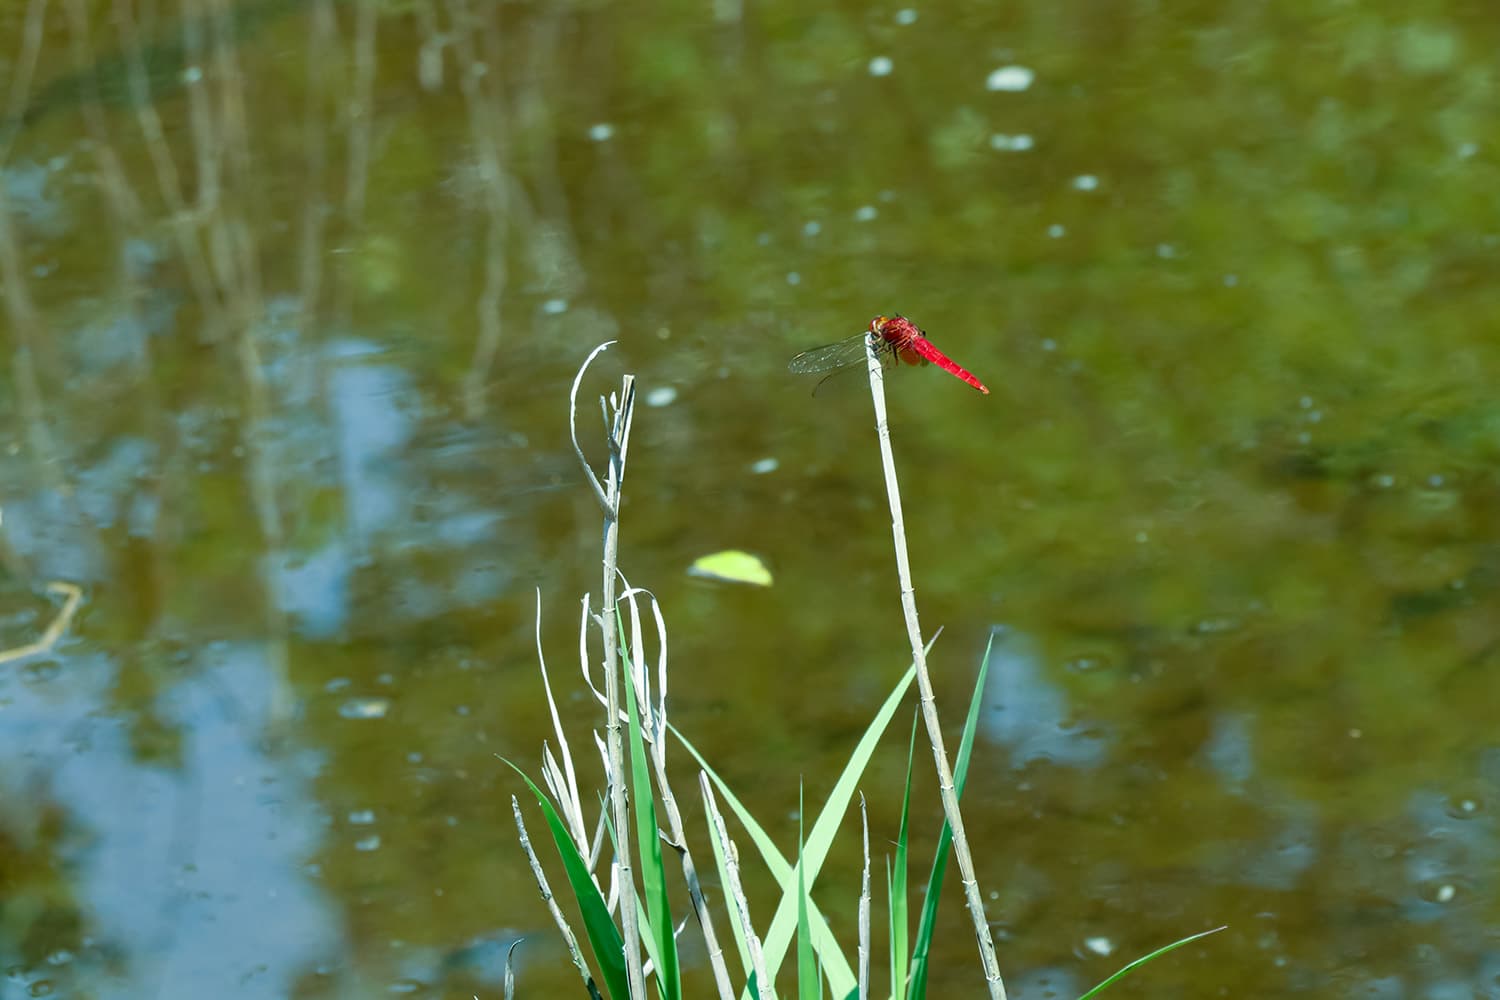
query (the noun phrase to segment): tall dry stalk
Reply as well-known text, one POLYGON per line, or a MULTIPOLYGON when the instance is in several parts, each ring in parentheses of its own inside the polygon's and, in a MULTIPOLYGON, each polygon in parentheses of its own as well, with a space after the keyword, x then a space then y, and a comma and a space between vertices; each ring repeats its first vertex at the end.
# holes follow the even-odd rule
POLYGON ((881 357, 876 351, 877 345, 873 335, 867 342, 867 366, 891 514, 895 552, 904 615, 919 687, 921 708, 936 766, 943 809, 952 833, 953 847, 958 863, 967 904, 975 931, 990 997, 994 1000, 1005 1000, 1006 994, 961 814, 952 771, 945 747, 919 623, 910 569, 898 481, 890 439, 885 403, 881 357))
POLYGON ((616 599, 618 576, 618 526, 622 485, 635 400, 634 375, 625 375, 619 396, 600 403, 604 413, 609 453, 604 484, 600 483, 578 441, 576 422, 578 389, 589 366, 613 341, 606 342, 593 350, 576 375, 570 395, 570 431, 574 448, 605 518, 601 609, 596 619, 603 633, 604 669, 608 718, 606 729, 609 795, 614 828, 621 922, 628 986, 631 997, 646 998, 630 840, 630 813, 625 782, 626 771, 622 727, 621 672, 616 615, 616 599))

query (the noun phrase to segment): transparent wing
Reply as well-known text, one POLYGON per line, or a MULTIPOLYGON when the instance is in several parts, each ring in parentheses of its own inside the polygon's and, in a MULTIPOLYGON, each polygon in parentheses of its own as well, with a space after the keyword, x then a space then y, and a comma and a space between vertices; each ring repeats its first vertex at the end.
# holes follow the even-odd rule
MULTIPOLYGON (((802 352, 790 360, 787 370, 796 374, 816 374, 864 363, 867 334, 861 333, 840 341, 802 352)), ((883 344, 878 350, 883 354, 889 351, 889 347, 883 344)))

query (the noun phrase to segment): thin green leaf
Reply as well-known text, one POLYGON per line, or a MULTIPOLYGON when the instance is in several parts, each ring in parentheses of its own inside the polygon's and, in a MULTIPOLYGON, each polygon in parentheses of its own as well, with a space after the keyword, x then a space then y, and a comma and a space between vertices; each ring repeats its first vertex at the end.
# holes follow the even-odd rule
POLYGON ((893 866, 888 869, 888 893, 890 901, 890 921, 889 934, 891 965, 891 996, 899 997, 906 984, 909 967, 909 912, 908 889, 910 800, 913 783, 915 752, 919 715, 914 711, 909 744, 902 810, 893 866))
POLYGON ((1078 1000, 1089 1000, 1110 985, 1119 980, 1141 966, 1169 952, 1189 943, 1224 930, 1225 926, 1215 928, 1194 934, 1167 945, 1129 963, 1081 996, 1078 1000))
MULTIPOLYGON (((928 884, 912 960, 911 978, 907 994, 908 1000, 925 1000, 929 953, 936 925, 937 909, 947 865, 952 836, 950 826, 945 820, 942 826, 928 884)), ((955 795, 961 799, 965 785, 974 742, 994 637, 992 633, 980 666, 955 765, 955 795)))
POLYGON ((629 992, 625 968, 623 940, 611 917, 606 902, 590 875, 587 864, 579 854, 568 833, 566 826, 550 801, 522 770, 509 760, 500 758, 526 782, 541 808, 564 866, 570 887, 579 906, 585 932, 601 972, 601 977, 612 1000, 628 1000, 629 992))
MULTIPOLYGON (((764 829, 690 741, 675 726, 670 729, 711 779, 729 808, 740 821, 783 894, 762 951, 769 977, 776 977, 795 933, 798 901, 794 866, 787 862, 764 829)), ((857 791, 858 781, 885 729, 915 677, 915 668, 908 669, 867 728, 814 824, 805 857, 808 880, 814 882, 841 819, 857 791)), ((840 995, 857 986, 857 979, 815 902, 808 902, 813 942, 834 992, 840 995)))
POLYGON ((802 793, 799 788, 799 862, 796 867, 797 877, 797 974, 799 1000, 821 1000, 822 994, 819 966, 812 944, 811 929, 808 917, 808 902, 803 847, 803 808, 802 793))
POLYGON ((675 941, 673 921, 668 900, 665 869, 658 831, 649 766, 647 761, 634 687, 629 677, 629 663, 623 685, 627 707, 632 780, 632 802, 634 806, 646 917, 647 934, 655 943, 652 953, 662 1000, 681 1000, 680 968, 675 941))

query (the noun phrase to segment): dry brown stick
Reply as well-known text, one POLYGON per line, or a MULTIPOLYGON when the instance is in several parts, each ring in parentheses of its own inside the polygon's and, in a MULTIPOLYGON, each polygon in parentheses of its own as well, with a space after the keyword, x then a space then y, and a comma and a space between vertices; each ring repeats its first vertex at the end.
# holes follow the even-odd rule
POLYGON ((919 687, 921 708, 936 766, 941 802, 952 833, 953 846, 984 969, 987 987, 992 1000, 1005 1000, 1006 994, 960 810, 953 775, 945 747, 919 623, 910 569, 899 488, 890 438, 884 395, 882 361, 873 335, 867 342, 867 366, 891 514, 894 545, 904 615, 919 687))
POLYGON ((0 665, 48 651, 54 646, 72 620, 82 599, 82 591, 77 585, 63 581, 53 581, 46 586, 49 591, 64 595, 66 601, 37 641, 0 651, 0 665))

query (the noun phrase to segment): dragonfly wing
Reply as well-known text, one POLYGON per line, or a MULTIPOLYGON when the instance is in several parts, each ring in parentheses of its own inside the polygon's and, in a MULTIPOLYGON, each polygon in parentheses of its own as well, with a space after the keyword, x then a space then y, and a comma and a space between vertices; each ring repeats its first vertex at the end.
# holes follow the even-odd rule
POLYGON ((859 334, 840 341, 803 352, 795 356, 788 364, 789 371, 798 374, 813 374, 825 372, 863 362, 865 355, 866 334, 859 334))

